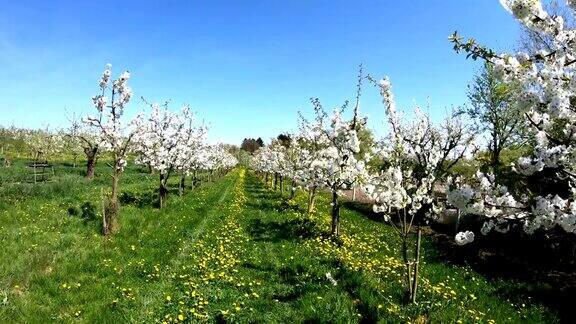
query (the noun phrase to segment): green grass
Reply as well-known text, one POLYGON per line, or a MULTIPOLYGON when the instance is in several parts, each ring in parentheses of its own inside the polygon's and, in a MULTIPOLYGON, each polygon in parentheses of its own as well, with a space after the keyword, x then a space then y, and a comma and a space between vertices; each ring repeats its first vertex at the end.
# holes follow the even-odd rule
POLYGON ((128 168, 122 180, 121 188, 125 203, 121 208, 120 229, 109 241, 101 236, 98 217, 85 219, 78 210, 87 202, 94 204, 96 213, 100 212, 99 204, 108 184, 105 166, 99 166, 97 178, 90 182, 82 178, 81 169, 58 164, 54 181, 38 184, 18 183, 25 165, 20 161, 8 169, 0 169, 3 181, 0 191, 0 319, 10 322, 175 322, 220 321, 243 322, 426 322, 519 322, 557 322, 557 316, 543 306, 511 295, 518 282, 488 280, 465 267, 448 264, 439 259, 431 243, 424 239, 420 302, 416 306, 402 304, 401 265, 397 258, 397 238, 388 226, 368 219, 355 211, 342 209, 342 237, 336 241, 329 237, 328 196, 319 196, 317 213, 309 217, 304 212, 305 195, 301 191, 294 200, 279 197, 249 171, 237 170, 212 183, 206 183, 181 197, 171 194, 166 209, 160 210, 154 207, 156 178, 135 167, 128 168), (325 276, 329 271, 337 282, 334 287, 325 276))

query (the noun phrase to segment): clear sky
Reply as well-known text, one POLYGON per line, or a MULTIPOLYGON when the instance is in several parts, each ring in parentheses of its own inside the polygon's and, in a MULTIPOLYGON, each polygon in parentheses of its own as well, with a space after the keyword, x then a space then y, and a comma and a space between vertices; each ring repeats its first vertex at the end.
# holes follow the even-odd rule
MULTIPOLYGON (((479 65, 453 52, 447 38, 454 30, 499 50, 512 49, 518 41, 519 26, 496 0, 369 0, 346 1, 334 0, 301 0, 221 1, 217 0, 155 1, 57 1, 2 0, 0 14, 0 124, 28 127, 66 127, 64 112, 86 113, 93 111, 90 98, 97 93, 99 77, 106 63, 112 63, 114 76, 126 68, 132 72, 130 83, 135 96, 127 109, 128 118, 145 108, 139 97, 160 102, 171 98, 173 110, 188 102, 211 125, 210 140, 238 144, 245 137, 261 137, 266 140, 285 130, 296 129, 297 111, 311 113, 310 97, 319 97, 327 108, 338 106, 345 100, 354 98, 358 63, 363 63, 367 72, 378 77, 389 74, 400 109, 410 110, 414 102, 425 105, 428 97, 431 103, 430 113, 438 119, 449 107, 466 103, 466 87, 479 65)), ((384 134, 384 112, 375 88, 365 87, 361 108, 378 134, 384 134)))

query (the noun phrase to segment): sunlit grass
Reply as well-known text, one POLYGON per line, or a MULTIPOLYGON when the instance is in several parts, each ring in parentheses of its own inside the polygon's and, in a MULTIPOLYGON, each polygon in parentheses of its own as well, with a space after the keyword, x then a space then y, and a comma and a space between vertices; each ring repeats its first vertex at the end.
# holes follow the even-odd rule
POLYGON ((466 267, 449 265, 434 259, 433 247, 425 240, 419 304, 407 306, 402 303, 401 265, 396 250, 397 239, 386 225, 369 220, 356 212, 343 209, 341 238, 336 241, 327 235, 329 228, 328 198, 320 195, 317 205, 318 209, 310 218, 305 213, 305 194, 300 192, 293 201, 280 197, 262 184, 251 172, 239 169, 214 182, 189 191, 185 196, 170 195, 166 208, 160 211, 153 204, 157 178, 134 168, 128 168, 122 184, 122 191, 131 197, 140 197, 122 205, 120 231, 108 240, 101 235, 98 220, 87 220, 70 213, 69 207, 79 207, 85 202, 93 202, 99 214, 98 204, 109 181, 103 167, 93 182, 85 181, 79 172, 62 168, 53 182, 34 185, 16 184, 1 188, 0 237, 4 252, 0 254, 0 318, 18 322, 188 322, 224 320, 235 322, 373 322, 555 322, 555 316, 545 308, 520 297, 513 299, 503 294, 516 284, 508 281, 489 281, 466 267), (329 272, 336 285, 326 277, 329 272))

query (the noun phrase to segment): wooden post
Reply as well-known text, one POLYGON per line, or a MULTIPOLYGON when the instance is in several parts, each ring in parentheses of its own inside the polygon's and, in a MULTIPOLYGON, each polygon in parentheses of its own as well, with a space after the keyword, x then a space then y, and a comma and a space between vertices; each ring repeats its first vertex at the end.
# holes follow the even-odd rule
POLYGON ((340 213, 339 209, 340 209, 338 198, 338 195, 336 190, 332 190, 332 221, 331 234, 335 236, 339 236, 339 221, 340 213))
POLYGON ((408 239, 408 236, 406 232, 403 232, 402 243, 403 260, 405 265, 405 277, 407 290, 407 294, 405 297, 405 301, 407 302, 411 301, 412 297, 413 297, 412 290, 412 286, 411 277, 412 279, 411 270, 411 265, 410 261, 408 257, 408 247, 407 243, 408 239))
POLYGON ((421 239, 421 228, 422 227, 418 226, 417 231, 417 236, 416 247, 414 265, 414 274, 413 281, 412 294, 412 298, 411 302, 416 304, 416 299, 418 286, 419 266, 420 255, 421 239))

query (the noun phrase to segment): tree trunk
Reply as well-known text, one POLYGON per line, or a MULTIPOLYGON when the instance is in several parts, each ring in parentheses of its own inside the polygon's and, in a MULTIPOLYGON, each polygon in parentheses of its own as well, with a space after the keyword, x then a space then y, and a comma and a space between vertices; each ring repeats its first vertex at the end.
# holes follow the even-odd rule
POLYGON ((493 137, 492 142, 491 159, 490 163, 493 170, 492 171, 496 176, 496 181, 498 181, 500 177, 499 170, 500 172, 500 154, 502 149, 501 148, 500 142, 498 136, 498 134, 494 132, 492 136, 493 137))
POLYGON ((179 194, 181 197, 184 193, 185 187, 185 177, 186 177, 185 173, 182 173, 181 176, 179 186, 179 194))
POLYGON ((110 198, 107 204, 105 204, 105 208, 103 214, 103 227, 104 235, 107 236, 111 235, 116 230, 117 226, 117 219, 119 211, 118 188, 120 173, 115 163, 112 179, 112 190, 110 198))
POLYGON ((280 176, 279 177, 280 192, 281 198, 283 195, 283 178, 284 177, 280 176))
POLYGON ((94 157, 93 156, 89 156, 87 160, 86 169, 86 178, 91 179, 93 179, 95 174, 95 166, 96 162, 94 157))
POLYGON ((492 155, 492 159, 491 164, 494 170, 493 171, 493 172, 497 172, 497 168, 499 167, 500 161, 500 152, 496 151, 494 151, 492 155))
POLYGON ((413 284, 411 291, 412 295, 411 301, 412 303, 416 303, 417 292, 418 288, 419 268, 420 253, 421 241, 421 228, 419 225, 417 228, 417 239, 415 249, 414 268, 413 280, 412 284, 413 284))
POLYGON ((275 172, 274 175, 274 191, 278 190, 277 189, 278 179, 278 173, 275 172))
POLYGON ((167 176, 165 174, 161 173, 160 174, 159 196, 159 208, 162 209, 165 203, 168 191, 166 185, 167 176))
POLYGON ((292 178, 291 185, 290 199, 294 199, 295 195, 295 183, 293 179, 292 178))
POLYGON ((340 208, 338 199, 338 195, 336 190, 332 190, 332 221, 331 234, 335 236, 339 236, 339 228, 340 208))
POLYGON ((461 213, 460 209, 457 209, 457 216, 455 226, 455 233, 458 233, 459 225, 460 225, 461 213))
POLYGON ((312 213, 312 212, 314 208, 315 197, 316 191, 316 187, 312 187, 311 190, 309 187, 308 194, 308 214, 312 213))
POLYGON ((86 166, 86 178, 91 179, 93 179, 95 174, 95 168, 98 149, 97 147, 94 147, 90 148, 84 148, 84 151, 87 159, 86 166))
POLYGON ((493 153, 492 160, 492 166, 493 172, 496 177, 496 181, 497 183, 501 183, 502 179, 502 171, 500 158, 501 152, 501 148, 497 148, 493 153))

